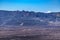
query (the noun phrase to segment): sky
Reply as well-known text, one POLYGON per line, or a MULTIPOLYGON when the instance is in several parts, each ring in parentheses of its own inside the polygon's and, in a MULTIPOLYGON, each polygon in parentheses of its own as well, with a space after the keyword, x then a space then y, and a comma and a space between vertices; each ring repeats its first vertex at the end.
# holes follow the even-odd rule
POLYGON ((53 12, 60 12, 60 0, 0 0, 0 10, 12 10, 13 11, 18 10, 22 11, 20 10, 31 11, 44 12, 50 11, 48 12, 52 11, 53 12))

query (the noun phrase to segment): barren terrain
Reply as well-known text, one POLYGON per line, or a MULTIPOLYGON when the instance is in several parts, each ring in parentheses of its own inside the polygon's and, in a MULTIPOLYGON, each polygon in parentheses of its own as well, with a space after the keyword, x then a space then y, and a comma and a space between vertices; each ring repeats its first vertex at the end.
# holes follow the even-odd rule
POLYGON ((20 28, 14 28, 16 29, 12 28, 4 28, 6 29, 2 28, 0 30, 0 40, 60 40, 60 28, 27 28, 24 27, 20 28))

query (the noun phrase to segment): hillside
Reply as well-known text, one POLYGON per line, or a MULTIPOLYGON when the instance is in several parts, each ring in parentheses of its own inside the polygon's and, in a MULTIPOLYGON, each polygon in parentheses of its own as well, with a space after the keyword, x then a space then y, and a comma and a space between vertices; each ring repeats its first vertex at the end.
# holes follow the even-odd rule
POLYGON ((25 10, 21 11, 16 10, 18 11, 12 11, 0 10, 0 26, 60 26, 60 12, 56 12, 46 13, 40 12, 28 11, 23 11, 25 10))
POLYGON ((23 11, 25 10, 21 11, 12 11, 0 10, 0 40, 60 40, 60 12, 56 12, 46 13, 41 12, 27 11, 23 11))

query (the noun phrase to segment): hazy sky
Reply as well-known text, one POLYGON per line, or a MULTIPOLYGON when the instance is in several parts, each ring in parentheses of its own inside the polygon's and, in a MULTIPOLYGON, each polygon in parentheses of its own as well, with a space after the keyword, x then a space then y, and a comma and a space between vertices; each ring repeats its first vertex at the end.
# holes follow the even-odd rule
POLYGON ((50 11, 57 12, 55 11, 60 11, 60 0, 0 0, 0 10, 24 10, 28 11, 26 10, 31 11, 39 11, 43 12, 50 11))

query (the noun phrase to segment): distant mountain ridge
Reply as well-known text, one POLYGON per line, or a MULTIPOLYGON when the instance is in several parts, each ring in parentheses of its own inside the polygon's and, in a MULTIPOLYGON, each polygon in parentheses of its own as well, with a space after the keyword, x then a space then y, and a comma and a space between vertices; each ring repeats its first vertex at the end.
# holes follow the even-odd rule
POLYGON ((46 13, 40 12, 28 11, 23 11, 25 10, 21 11, 16 10, 18 11, 10 11, 0 10, 0 26, 6 26, 4 25, 13 26, 37 26, 46 25, 44 26, 49 25, 60 26, 60 12, 56 12, 46 13))

